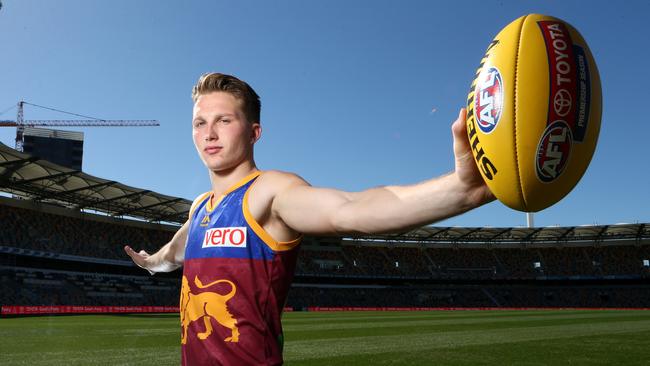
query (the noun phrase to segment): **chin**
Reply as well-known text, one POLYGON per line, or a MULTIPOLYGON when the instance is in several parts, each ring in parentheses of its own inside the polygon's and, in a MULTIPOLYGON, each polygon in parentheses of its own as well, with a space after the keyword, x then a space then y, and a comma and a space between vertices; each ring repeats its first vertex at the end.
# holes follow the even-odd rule
POLYGON ((203 159, 203 162, 206 167, 210 170, 212 171, 216 171, 222 169, 223 169, 224 164, 222 162, 213 160, 203 159))
POLYGON ((222 172, 231 170, 237 167, 242 161, 235 159, 229 158, 231 159, 225 159, 222 157, 216 157, 208 157, 203 159, 204 164, 210 171, 217 172, 222 172))
POLYGON ((233 168, 233 166, 226 164, 222 162, 206 162, 205 164, 208 169, 213 172, 219 172, 226 171, 233 168))

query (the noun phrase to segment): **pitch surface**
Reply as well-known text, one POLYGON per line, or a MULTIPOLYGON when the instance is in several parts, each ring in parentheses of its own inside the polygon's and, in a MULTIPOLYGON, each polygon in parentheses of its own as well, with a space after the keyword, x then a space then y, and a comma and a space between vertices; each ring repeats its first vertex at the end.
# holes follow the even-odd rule
MULTIPOLYGON (((573 364, 578 365, 644 365, 650 362, 650 311, 631 311, 539 310, 535 311, 466 311, 286 313, 283 321, 285 332, 285 359, 287 365, 441 365, 493 365, 498 364, 543 365, 573 364)), ((106 316, 100 315, 31 317, 0 319, 0 353, 2 365, 178 365, 180 356, 178 316, 174 314, 106 316)))

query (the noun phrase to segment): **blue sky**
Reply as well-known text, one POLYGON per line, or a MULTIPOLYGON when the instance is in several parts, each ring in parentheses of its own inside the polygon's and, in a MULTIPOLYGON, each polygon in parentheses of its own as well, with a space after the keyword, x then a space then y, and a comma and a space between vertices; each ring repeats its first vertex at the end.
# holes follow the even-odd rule
MULTIPOLYGON (((85 128, 84 170, 91 174, 167 194, 191 199, 209 189, 208 175, 194 149, 191 138, 191 88, 199 75, 210 70, 233 74, 249 82, 262 97, 263 137, 256 148, 257 164, 261 169, 279 169, 298 173, 314 185, 356 191, 379 185, 413 183, 451 171, 453 164, 450 125, 463 105, 472 76, 487 45, 501 28, 519 16, 529 13, 542 13, 562 18, 576 27, 589 43, 601 73, 604 103, 601 135, 594 159, 579 185, 563 201, 535 215, 536 226, 650 222, 649 124, 645 108, 650 100, 648 68, 650 28, 647 21, 650 1, 613 2, 609 1, 312 1, 62 1, 4 0, 0 15, 0 113, 21 100, 105 119, 158 119, 161 127, 129 128, 85 128)), ((442 225, 475 226, 525 226, 525 215, 496 202, 437 224, 442 225)), ((70 118, 60 114, 26 106, 26 119, 70 118)), ((13 147, 14 129, 1 128, 0 141, 13 147)), ((15 119, 15 108, 0 116, 0 119, 15 119)))

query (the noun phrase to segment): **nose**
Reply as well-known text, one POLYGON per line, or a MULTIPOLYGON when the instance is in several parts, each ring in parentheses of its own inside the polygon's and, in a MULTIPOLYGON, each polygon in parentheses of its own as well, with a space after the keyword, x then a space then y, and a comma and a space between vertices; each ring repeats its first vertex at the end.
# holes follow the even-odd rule
POLYGON ((214 123, 210 123, 208 126, 207 134, 205 136, 205 141, 211 141, 218 140, 218 134, 216 130, 216 124, 214 123))

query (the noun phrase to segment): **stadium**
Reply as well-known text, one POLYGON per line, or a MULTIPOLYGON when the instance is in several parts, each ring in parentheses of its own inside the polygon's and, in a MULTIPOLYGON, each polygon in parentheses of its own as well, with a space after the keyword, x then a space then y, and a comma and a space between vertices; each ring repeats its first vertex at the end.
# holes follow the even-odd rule
MULTIPOLYGON (((582 351, 615 363, 626 358, 638 361, 644 351, 643 340, 649 332, 650 284, 650 225, 641 223, 574 227, 507 228, 427 227, 398 234, 350 237, 305 237, 284 316, 287 364, 377 363, 426 364, 429 356, 444 354, 452 364, 459 350, 478 350, 474 362, 484 361, 489 349, 516 346, 518 354, 503 353, 510 361, 542 350, 524 347, 525 341, 543 342, 544 347, 557 348, 556 361, 586 356, 575 349, 566 354, 560 350, 573 342, 594 341, 582 351), (603 354, 600 341, 612 342, 618 337, 626 337, 625 351, 603 354)), ((102 358, 98 364, 152 364, 149 358, 136 359, 123 349, 126 341, 133 349, 155 347, 160 355, 157 364, 176 364, 178 351, 178 300, 181 280, 179 271, 151 276, 124 257, 122 248, 126 244, 152 252, 167 242, 186 218, 192 202, 91 175, 0 145, 0 221, 2 225, 1 257, 3 336, 12 335, 14 341, 2 343, 3 364, 92 364, 89 358, 102 358), (55 334, 61 339, 44 343, 42 354, 29 351, 41 332, 55 334)))
POLYGON ((650 97, 647 67, 650 2, 564 1, 230 1, 0 1, 0 82, 0 365, 144 365, 268 364, 305 365, 648 365, 650 361, 650 174, 647 161, 650 125, 635 113, 650 97), (250 83, 260 101, 245 88, 229 97, 210 87, 195 94, 206 73, 230 74, 250 83), (252 211, 244 197, 257 177, 272 194, 249 200, 260 209, 252 211), (283 184, 296 177, 304 179, 305 196, 283 184), (303 233, 384 233, 390 234, 299 236, 303 233), (140 250, 158 253, 151 262, 140 250))

